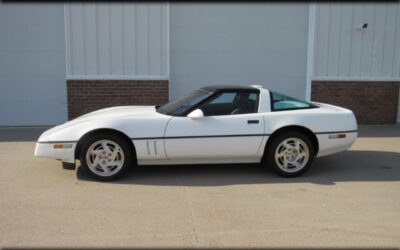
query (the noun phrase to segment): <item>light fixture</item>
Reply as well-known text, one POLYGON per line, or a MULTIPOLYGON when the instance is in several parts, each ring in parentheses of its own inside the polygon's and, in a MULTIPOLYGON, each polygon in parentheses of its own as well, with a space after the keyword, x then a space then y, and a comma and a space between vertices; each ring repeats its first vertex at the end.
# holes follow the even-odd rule
POLYGON ((368 27, 368 23, 363 23, 361 24, 355 28, 358 30, 366 30, 368 27))

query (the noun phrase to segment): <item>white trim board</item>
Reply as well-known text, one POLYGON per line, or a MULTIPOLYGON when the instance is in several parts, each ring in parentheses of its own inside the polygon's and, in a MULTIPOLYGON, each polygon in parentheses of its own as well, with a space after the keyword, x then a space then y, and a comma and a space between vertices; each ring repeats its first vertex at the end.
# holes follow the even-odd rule
POLYGON ((313 81, 358 81, 362 82, 379 81, 400 81, 400 77, 352 77, 332 76, 314 76, 310 78, 313 81))
MULTIPOLYGON (((167 44, 167 51, 168 61, 166 67, 167 65, 167 71, 169 75, 171 74, 170 71, 170 65, 171 61, 170 56, 170 3, 168 2, 166 6, 167 10, 166 12, 167 16, 167 40, 166 38, 167 44)), ((170 101, 171 91, 171 84, 169 81, 168 88, 168 101, 170 101)))
POLYGON ((69 67, 68 65, 70 60, 67 58, 69 57, 68 48, 69 47, 68 40, 69 35, 68 30, 68 22, 67 5, 66 7, 67 3, 65 1, 63 5, 64 11, 64 30, 65 54, 65 65, 66 73, 67 75, 69 71, 69 67))
POLYGON ((307 56, 306 78, 306 89, 305 96, 307 101, 311 101, 311 94, 312 76, 314 73, 314 55, 315 47, 314 49, 315 39, 315 28, 316 8, 316 4, 314 3, 310 3, 309 6, 308 28, 308 35, 307 56))
POLYGON ((165 75, 67 75, 66 78, 68 80, 169 80, 169 76, 165 75))

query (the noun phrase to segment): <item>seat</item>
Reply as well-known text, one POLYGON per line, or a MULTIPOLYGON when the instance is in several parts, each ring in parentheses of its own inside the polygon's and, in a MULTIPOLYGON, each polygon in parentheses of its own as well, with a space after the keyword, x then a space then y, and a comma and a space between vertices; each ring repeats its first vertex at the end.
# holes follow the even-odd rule
POLYGON ((254 111, 254 104, 253 106, 251 100, 248 99, 249 94, 247 93, 244 94, 238 94, 233 101, 233 104, 235 108, 231 113, 232 114, 238 114, 253 113, 254 111))

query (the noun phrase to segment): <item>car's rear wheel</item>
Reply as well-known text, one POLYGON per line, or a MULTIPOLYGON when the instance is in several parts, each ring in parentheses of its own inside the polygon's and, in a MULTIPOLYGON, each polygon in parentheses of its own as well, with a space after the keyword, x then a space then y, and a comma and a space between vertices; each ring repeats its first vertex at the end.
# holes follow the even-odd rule
POLYGON ((80 154, 81 167, 85 174, 97 180, 104 181, 114 180, 125 173, 133 163, 133 152, 127 140, 121 136, 109 133, 93 134, 83 142, 80 154))
POLYGON ((296 131, 292 131, 281 134, 274 138, 272 142, 268 147, 265 162, 265 164, 271 167, 276 172, 282 176, 287 177, 295 177, 300 175, 304 173, 310 166, 314 158, 314 148, 312 143, 310 139, 306 136, 301 133, 296 131))

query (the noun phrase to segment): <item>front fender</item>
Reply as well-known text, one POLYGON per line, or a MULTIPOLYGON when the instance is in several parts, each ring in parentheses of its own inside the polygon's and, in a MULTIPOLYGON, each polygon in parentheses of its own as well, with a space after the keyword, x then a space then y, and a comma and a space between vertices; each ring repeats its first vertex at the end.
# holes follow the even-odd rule
POLYGON ((41 140, 45 140, 49 142, 58 141, 78 141, 86 134, 94 130, 103 129, 109 129, 116 130, 124 134, 131 139, 137 138, 158 137, 163 137, 164 133, 165 127, 169 119, 145 119, 116 118, 112 119, 92 120, 85 121, 69 126, 66 124, 58 126, 43 133, 44 138, 40 138, 41 140))
MULTIPOLYGON (((42 145, 52 145, 58 142, 69 143, 75 147, 83 136, 93 131, 103 129, 108 129, 115 130, 124 134, 131 139, 135 147, 137 159, 139 162, 148 160, 161 159, 165 159, 166 157, 164 147, 164 142, 163 138, 166 125, 171 117, 163 116, 164 117, 152 118, 142 118, 138 119, 128 118, 122 118, 87 120, 72 124, 68 122, 44 132, 39 139, 39 143, 42 147, 46 147, 42 145), (148 146, 152 144, 152 148, 148 146)), ((64 160, 73 161, 75 153, 71 149, 67 156, 60 158, 54 154, 49 155, 47 147, 42 155, 37 149, 37 156, 62 159, 64 160)))

